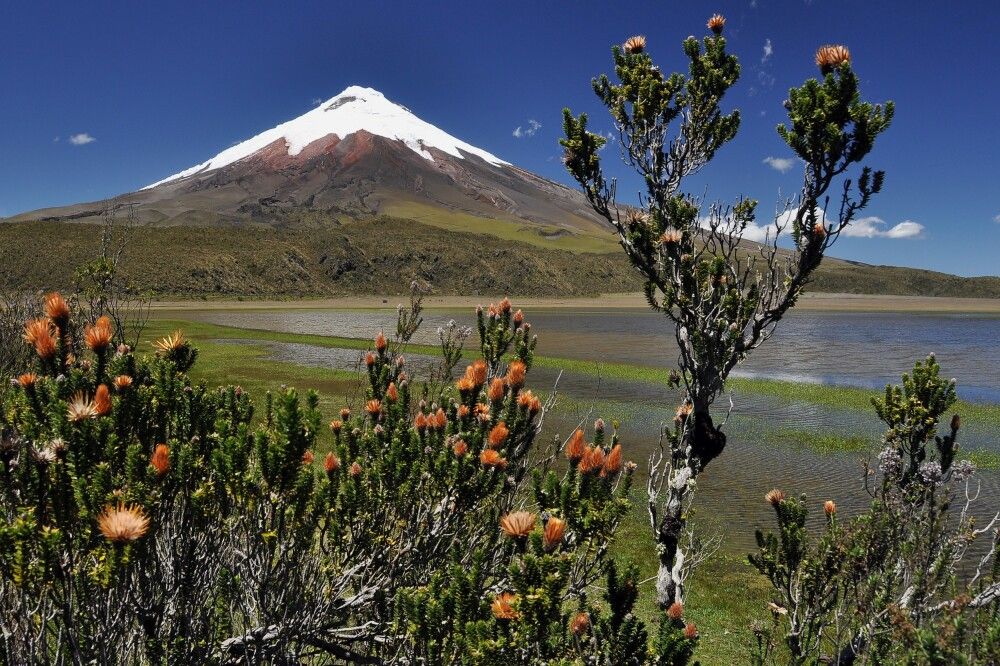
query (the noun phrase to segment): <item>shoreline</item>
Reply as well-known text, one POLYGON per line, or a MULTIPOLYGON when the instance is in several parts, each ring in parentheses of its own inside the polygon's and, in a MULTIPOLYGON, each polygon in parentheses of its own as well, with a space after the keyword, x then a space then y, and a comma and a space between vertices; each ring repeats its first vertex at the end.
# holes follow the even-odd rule
MULTIPOLYGON (((819 293, 807 293, 800 298, 793 311, 892 313, 961 314, 1000 314, 1000 299, 819 293)), ((152 311, 243 310, 364 309, 395 309, 396 305, 407 301, 407 295, 381 296, 372 295, 323 298, 306 298, 290 300, 172 300, 154 301, 151 305, 152 311)), ((516 306, 525 309, 575 309, 579 310, 626 309, 649 310, 643 294, 637 293, 602 294, 592 297, 534 297, 514 298, 516 306)), ((424 298, 424 307, 430 309, 460 309, 471 308, 499 300, 503 295, 488 296, 429 296, 424 298)))

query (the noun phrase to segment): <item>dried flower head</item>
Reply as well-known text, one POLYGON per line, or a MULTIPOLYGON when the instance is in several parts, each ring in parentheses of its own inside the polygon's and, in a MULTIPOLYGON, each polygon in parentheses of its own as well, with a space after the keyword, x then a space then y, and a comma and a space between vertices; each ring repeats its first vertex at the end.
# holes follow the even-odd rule
POLYGON ((156 471, 159 476, 164 475, 171 468, 170 459, 170 448, 165 444, 158 444, 155 448, 150 460, 150 464, 156 471))
POLYGON ((690 622, 685 625, 683 632, 684 637, 689 640, 695 640, 698 636, 698 632, 696 626, 693 622, 690 622))
POLYGON ((786 498, 786 494, 779 489, 773 489, 765 495, 765 500, 770 504, 775 507, 779 506, 786 498))
POLYGON ((112 411, 112 403, 110 395, 110 391, 106 385, 102 384, 97 387, 93 401, 95 410, 98 416, 106 416, 112 411))
POLYGON ((62 329, 68 321, 70 316, 70 310, 68 305, 62 296, 57 292, 53 292, 46 295, 44 301, 44 309, 47 317, 55 324, 62 329))
POLYGON ((535 526, 536 520, 536 515, 526 511, 517 511, 503 516, 500 520, 500 526, 506 536, 514 539, 525 538, 531 533, 535 526))
POLYGON ((824 75, 832 73, 836 69, 846 63, 850 63, 851 57, 849 50, 844 45, 824 45, 817 50, 815 57, 816 64, 824 75))
POLYGON ((499 378, 494 378, 489 385, 488 396, 491 401, 496 402, 502 399, 504 395, 505 389, 503 380, 499 378))
POLYGON ((488 440, 490 448, 498 448, 502 446, 506 440, 509 434, 509 430, 506 426, 505 422, 501 421, 494 426, 489 433, 488 440))
POLYGON ((89 395, 83 392, 77 392, 70 401, 67 410, 68 419, 74 423, 89 419, 95 418, 99 415, 95 406, 89 395))
POLYGON ((485 467, 497 469, 505 469, 507 465, 507 460, 503 457, 494 449, 484 449, 480 455, 480 463, 485 467))
POLYGON ((524 383, 527 369, 525 363, 519 360, 515 360, 509 365, 506 380, 511 387, 520 388, 524 383))
POLYGON ((668 617, 672 620, 679 620, 683 617, 683 613, 684 609, 683 604, 679 601, 674 601, 668 608, 666 612, 668 617))
POLYGON ((114 543, 123 544, 137 540, 147 533, 149 526, 149 519, 138 505, 128 506, 120 505, 116 507, 107 507, 98 519, 99 528, 105 538, 114 543))
POLYGON ((555 517, 551 517, 546 521, 543 536, 543 547, 548 552, 555 550, 562 542, 566 527, 566 521, 555 517))
POLYGON ((586 453, 586 445, 584 439, 584 431, 578 428, 571 437, 565 448, 565 453, 568 459, 572 462, 580 461, 586 453))
POLYGON ((502 593, 495 598, 491 605, 491 611, 496 619, 508 621, 518 619, 519 613, 515 610, 514 605, 518 600, 517 595, 510 593, 502 593))
POLYGON ((185 346, 186 342, 185 338, 180 330, 176 330, 171 334, 154 342, 153 347, 160 352, 167 354, 172 352, 176 352, 185 346))
POLYGON ((824 504, 824 513, 829 517, 835 515, 837 510, 836 503, 831 500, 827 500, 824 504))
POLYGON ((114 333, 111 319, 107 316, 103 316, 98 319, 96 323, 86 328, 84 337, 87 347, 96 353, 102 353, 108 348, 112 341, 114 333))
POLYGON ((589 614, 586 612, 578 612, 573 618, 570 625, 570 629, 574 636, 581 636, 585 634, 589 631, 591 623, 589 614))
POLYGON ((682 232, 675 229, 667 229, 660 237, 660 243, 663 245, 672 245, 680 243, 683 237, 682 232))
POLYGON ((113 381, 114 387, 119 391, 123 391, 128 389, 132 387, 134 381, 132 377, 128 375, 118 375, 113 381))
POLYGON ((715 35, 719 35, 722 33, 726 20, 721 14, 715 14, 707 21, 707 26, 715 35))
POLYGON ((624 43, 623 47, 626 54, 638 54, 644 52, 646 45, 646 37, 638 34, 627 39, 624 43))

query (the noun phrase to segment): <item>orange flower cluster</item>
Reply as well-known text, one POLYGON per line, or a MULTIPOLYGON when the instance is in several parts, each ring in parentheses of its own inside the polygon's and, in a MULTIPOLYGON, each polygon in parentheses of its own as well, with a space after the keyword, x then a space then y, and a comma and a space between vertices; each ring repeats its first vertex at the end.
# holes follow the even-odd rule
POLYGON ((328 452, 324 460, 324 469, 327 474, 331 474, 340 468, 340 459, 332 452, 328 452))
POLYGON ((707 21, 707 26, 716 36, 721 35, 726 21, 724 17, 720 14, 715 14, 707 21))
POLYGON ((532 392, 529 390, 519 394, 518 399, 518 405, 522 408, 526 409, 533 415, 538 413, 542 407, 540 399, 534 396, 532 392))
POLYGON ((120 375, 114 378, 113 384, 118 391, 123 391, 128 389, 132 387, 133 383, 133 378, 128 375, 120 375))
POLYGON ((386 397, 392 402, 396 402, 399 396, 397 387, 395 383, 391 382, 388 387, 386 391, 386 397))
POLYGON ((85 342, 89 349, 99 354, 105 351, 111 343, 114 335, 112 320, 106 316, 101 316, 95 324, 87 327, 84 334, 85 342))
POLYGON ((587 448, 584 439, 584 432, 578 428, 571 437, 565 448, 565 453, 568 459, 572 462, 577 462, 581 461, 586 453, 587 448))
POLYGON ((501 300, 499 304, 490 303, 487 310, 490 317, 497 317, 502 314, 506 314, 510 312, 512 308, 511 300, 506 296, 505 298, 501 300))
POLYGON ((185 339, 181 331, 177 329, 172 334, 158 340, 153 343, 154 348, 161 352, 166 354, 180 350, 186 343, 185 339))
POLYGON ((502 421, 492 428, 488 436, 488 444, 490 448, 496 449, 501 447, 505 442, 509 434, 509 430, 504 422, 502 421))
POLYGON ((40 318, 28 322, 25 326, 24 338, 27 343, 33 345, 38 356, 45 361, 51 360, 55 356, 57 349, 57 343, 56 334, 52 322, 48 319, 40 318))
POLYGON ((378 415, 381 411, 382 407, 381 400, 373 399, 366 402, 366 412, 373 417, 378 415))
POLYGON ((519 360, 515 360, 509 365, 506 377, 507 384, 513 388, 520 388, 524 384, 527 369, 525 363, 519 360))
POLYGON ((383 333, 381 332, 375 337, 375 344, 376 350, 380 353, 384 352, 387 347, 387 341, 383 333))
POLYGON ((548 552, 555 550, 562 542, 566 527, 566 522, 556 517, 550 517, 546 523, 543 536, 543 547, 548 552))
POLYGON ((494 378, 491 382, 489 387, 488 394, 490 401, 497 402, 503 398, 505 390, 503 379, 498 378, 494 378))
POLYGON ((138 505, 126 507, 120 504, 117 508, 107 507, 98 519, 98 526, 105 538, 114 543, 123 544, 134 541, 145 535, 149 527, 149 519, 138 505))
POLYGON ((468 451, 468 447, 467 443, 463 440, 459 439, 459 440, 455 442, 452 448, 455 456, 460 458, 464 456, 468 451))
POLYGON ((638 34, 627 39, 624 44, 623 47, 626 54, 638 54, 644 51, 646 47, 646 37, 638 34))
POLYGON ((61 329, 68 323, 70 316, 70 310, 68 305, 61 295, 56 291, 45 296, 44 303, 44 308, 47 316, 55 325, 61 329))
POLYGON ((485 467, 496 469, 505 469, 507 465, 507 460, 499 454, 496 450, 487 448, 483 450, 480 456, 480 463, 485 467))
POLYGON ((491 611, 495 618, 502 620, 515 620, 519 618, 519 613, 515 610, 514 605, 518 599, 517 595, 510 593, 502 593, 495 598, 491 605, 491 611))
POLYGON ((779 506, 786 498, 786 494, 779 489, 773 489, 765 495, 765 500, 770 504, 775 507, 779 506))
POLYGON ((97 387, 93 402, 94 408, 97 416, 107 416, 111 411, 112 407, 112 403, 109 390, 107 386, 102 384, 97 387))
POLYGON ((844 64, 851 62, 851 56, 849 51, 844 45, 824 45, 817 50, 814 61, 824 75, 831 73, 844 64))
POLYGON ((589 614, 585 612, 579 612, 574 617, 570 625, 571 632, 576 636, 581 636, 589 631, 591 623, 589 614))
POLYGON ((467 367, 463 376, 456 384, 459 391, 465 393, 474 391, 486 383, 488 369, 485 360, 481 359, 477 359, 467 367))
POLYGON ((24 389, 30 389, 34 387, 39 378, 37 374, 32 372, 26 373, 19 376, 17 380, 20 387, 24 389))
POLYGON ((304 466, 310 466, 314 464, 315 458, 315 454, 310 450, 306 450, 302 456, 302 462, 304 466))
POLYGON ((526 511, 517 511, 503 516, 500 520, 500 526, 505 535, 513 539, 522 539, 527 537, 535 527, 536 519, 536 515, 526 511))

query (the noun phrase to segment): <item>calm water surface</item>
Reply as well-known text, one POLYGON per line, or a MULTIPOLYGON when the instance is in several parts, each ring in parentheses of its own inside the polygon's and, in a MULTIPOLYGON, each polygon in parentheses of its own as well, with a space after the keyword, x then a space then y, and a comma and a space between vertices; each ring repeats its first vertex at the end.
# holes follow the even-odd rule
MULTIPOLYGON (((914 361, 934 352, 947 375, 958 379, 960 395, 969 400, 1000 403, 1000 318, 988 316, 830 313, 791 314, 741 371, 742 375, 865 387, 881 387, 911 368, 914 361)), ((873 413, 839 409, 796 400, 734 393, 727 450, 699 479, 698 515, 717 526, 727 550, 743 553, 753 548, 753 528, 770 525, 771 515, 761 496, 772 486, 797 494, 807 492, 818 504, 831 497, 847 512, 861 510, 868 502, 861 483, 863 453, 820 453, 801 446, 774 442, 774 433, 783 433, 782 442, 794 441, 795 432, 860 436, 876 444, 884 429, 873 413)), ((675 365, 676 347, 667 337, 665 323, 656 313, 635 310, 587 311, 546 310, 527 313, 539 338, 539 354, 663 367, 675 365)), ((621 433, 630 457, 644 470, 646 457, 657 443, 660 424, 671 420, 677 395, 661 385, 564 373, 557 388, 568 399, 548 418, 543 438, 563 437, 579 424, 599 416, 622 421, 621 433), (593 413, 589 406, 599 400, 603 414, 593 413)), ((184 318, 246 328, 363 338, 380 329, 395 330, 395 311, 302 310, 298 311, 207 311, 182 313, 184 318)), ((356 369, 359 352, 299 344, 266 342, 271 358, 317 367, 356 369)), ((436 328, 451 319, 472 326, 472 313, 428 310, 418 342, 436 343, 436 328)), ((991 429, 966 421, 960 439, 966 449, 986 448, 1000 452, 1000 440, 991 429)), ((1000 496, 1000 474, 982 472, 984 509, 1000 496)), ((550 387, 556 382, 557 372, 540 368, 531 373, 533 386, 550 387)), ((410 353, 408 363, 418 371, 435 360, 410 353)), ((644 489, 644 479, 638 479, 637 490, 644 489)), ((719 405, 724 415, 729 400, 719 405)))

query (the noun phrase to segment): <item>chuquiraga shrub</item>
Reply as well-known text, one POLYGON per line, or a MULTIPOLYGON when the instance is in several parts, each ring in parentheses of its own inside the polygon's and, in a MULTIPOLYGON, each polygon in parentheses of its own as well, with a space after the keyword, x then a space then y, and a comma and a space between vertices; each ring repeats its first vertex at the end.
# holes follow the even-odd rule
POLYGON ((25 340, 34 350, 34 368, 18 376, 0 415, 0 637, 5 663, 571 663, 685 663, 698 639, 679 607, 665 619, 654 642, 633 612, 638 586, 634 568, 616 569, 609 556, 610 541, 627 510, 633 464, 626 462, 616 432, 597 421, 590 444, 581 429, 565 440, 565 458, 534 446, 548 404, 525 387, 535 344, 530 327, 507 300, 477 313, 482 356, 468 365, 458 382, 441 383, 434 393, 410 377, 402 351, 413 330, 403 316, 394 341, 380 334, 364 357, 365 398, 324 427, 317 394, 284 389, 255 403, 239 387, 206 388, 188 377, 198 353, 179 331, 156 342, 151 356, 114 343, 113 324, 103 317, 76 335, 68 306, 55 294, 46 298, 46 314, 25 325, 25 340))
POLYGON ((956 400, 955 383, 939 377, 940 366, 932 356, 904 376, 901 387, 887 387, 883 398, 874 400, 875 411, 888 428, 876 459, 866 466, 865 486, 872 498, 868 510, 853 519, 840 518, 835 501, 824 502, 825 528, 814 538, 807 528, 808 507, 804 498, 794 498, 775 488, 765 496, 774 509, 778 527, 777 533, 757 533, 759 552, 749 560, 773 585, 772 623, 758 626, 754 663, 923 664, 972 664, 1000 662, 1000 582, 997 555, 998 514, 979 526, 972 508, 979 492, 972 463, 958 458, 959 415, 946 422, 946 434, 938 434, 939 425, 956 400), (970 550, 983 535, 991 542, 969 559, 970 550))

